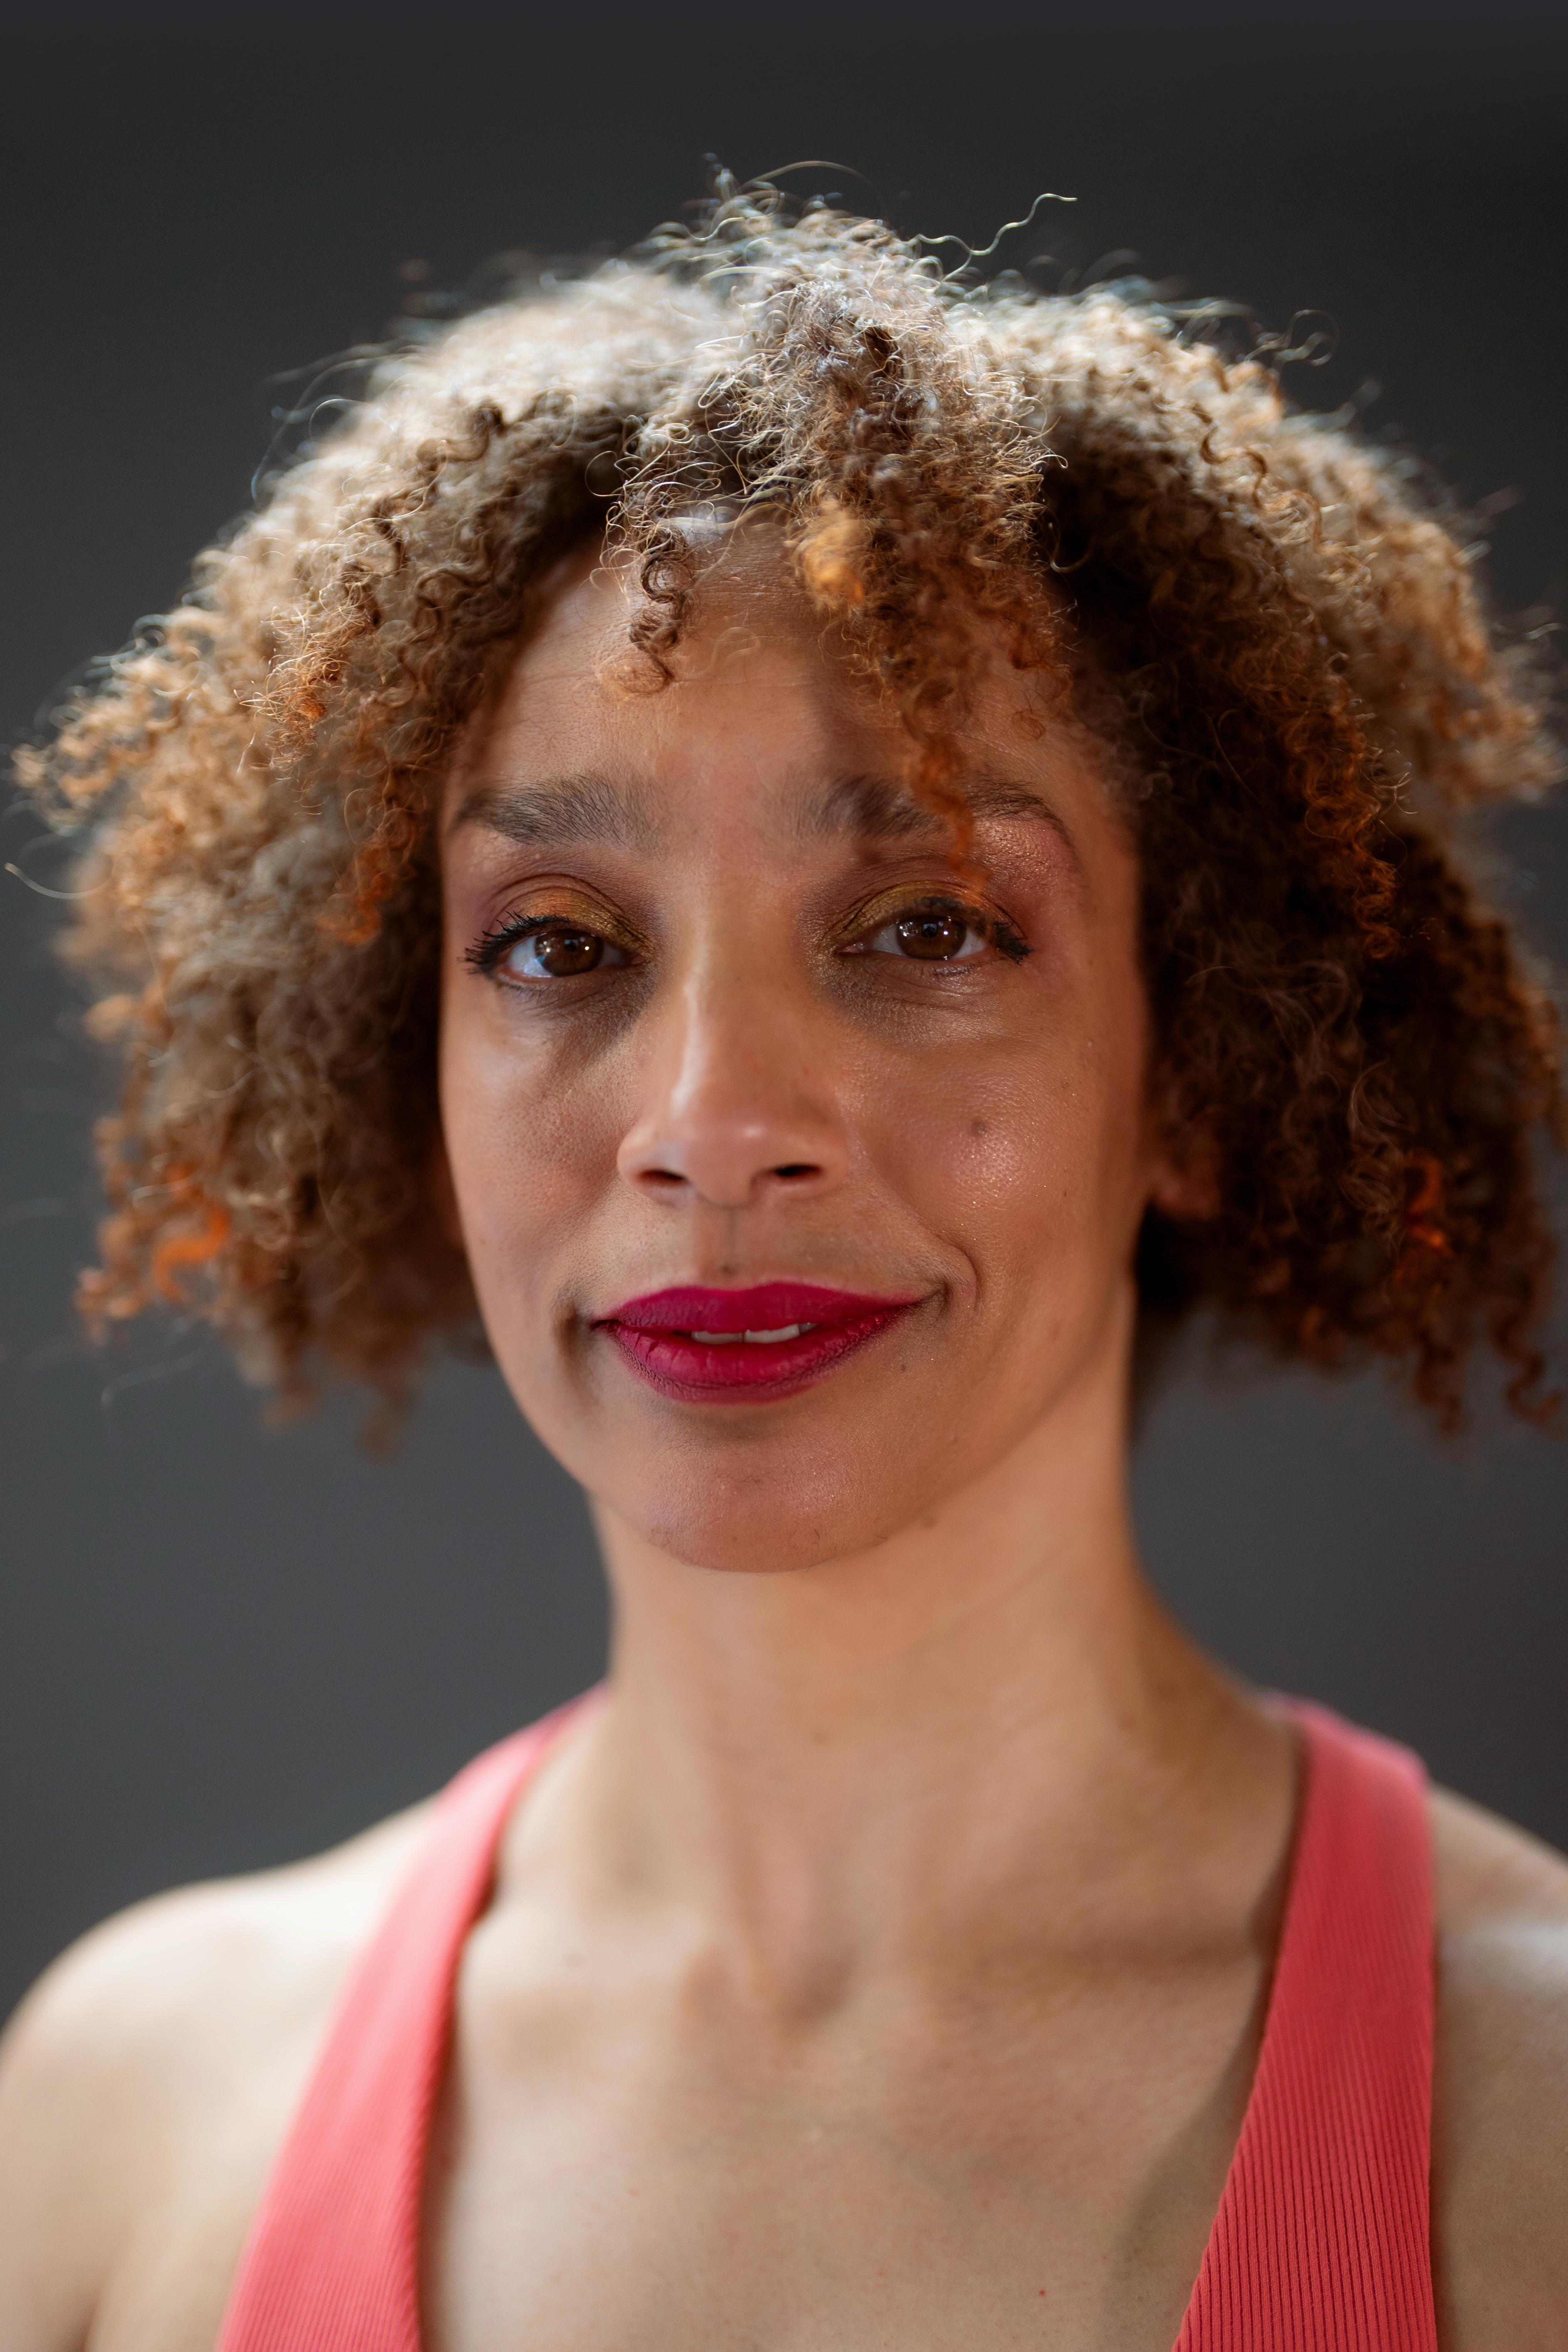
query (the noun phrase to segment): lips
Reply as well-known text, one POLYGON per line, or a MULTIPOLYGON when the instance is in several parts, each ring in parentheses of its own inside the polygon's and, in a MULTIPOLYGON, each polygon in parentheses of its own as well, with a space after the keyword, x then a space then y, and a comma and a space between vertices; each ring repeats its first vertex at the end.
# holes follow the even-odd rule
POLYGON ((878 1297, 795 1282, 772 1282, 739 1290, 682 1286, 626 1301, 594 1325, 616 1344, 626 1364, 651 1386, 683 1402, 764 1401, 797 1391, 903 1318, 919 1299, 878 1297))

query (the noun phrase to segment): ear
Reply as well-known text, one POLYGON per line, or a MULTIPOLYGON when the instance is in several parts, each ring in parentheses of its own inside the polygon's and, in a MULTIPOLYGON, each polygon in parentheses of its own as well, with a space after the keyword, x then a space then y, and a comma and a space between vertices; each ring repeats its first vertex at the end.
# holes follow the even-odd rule
POLYGON ((1151 1108, 1147 1143, 1148 1204, 1178 1223, 1203 1223, 1216 1218, 1221 1205, 1221 1170, 1218 1150, 1205 1128, 1184 1124, 1155 1107, 1151 1108))
POLYGON ((428 1170, 430 1194, 439 1227, 445 1238, 459 1255, 467 1252, 454 1181, 443 1136, 437 1129, 428 1170))
POLYGON ((1217 1168, 1212 1160, 1180 1164, 1163 1157, 1154 1164, 1149 1192, 1149 1203, 1175 1223, 1198 1223, 1212 1221, 1219 1212, 1219 1188, 1217 1168))

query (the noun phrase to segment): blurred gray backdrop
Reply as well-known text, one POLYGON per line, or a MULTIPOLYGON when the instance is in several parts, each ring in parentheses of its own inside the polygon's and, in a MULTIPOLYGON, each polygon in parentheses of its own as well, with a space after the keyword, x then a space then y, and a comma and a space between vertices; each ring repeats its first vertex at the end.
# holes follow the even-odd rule
MULTIPOLYGON (((1433 460, 1483 517, 1499 604, 1514 616, 1564 598, 1568 474, 1563 450, 1568 178, 1563 11, 1523 5, 1258 8, 968 4, 597 8, 276 3, 268 11, 60 4, 8 10, 1 525, 5 540, 0 724, 20 731, 62 677, 176 595, 195 548, 244 501, 289 370, 381 331, 412 289, 454 288, 496 251, 617 249, 701 193, 710 151, 744 175, 805 161, 793 183, 980 246, 1043 188, 1068 194, 1003 257, 1080 272, 1126 268, 1253 305, 1266 326, 1327 313, 1338 350, 1292 386, 1315 407, 1362 400, 1372 428, 1433 460)), ((68 1299, 93 1214, 84 1142, 99 1082, 48 956, 51 902, 0 876, 0 2012, 58 1946, 107 1910, 176 1879, 259 1865, 311 1849, 424 1792, 479 1746, 595 1674, 605 1616, 582 1504, 484 1370, 444 1370, 391 1464, 357 1453, 351 1408, 277 1435, 200 1330, 163 1328, 100 1360, 78 1340, 68 1299)), ((1199 1635, 1252 1675, 1320 1696, 1417 1745, 1447 1781, 1568 1844, 1568 1449, 1481 1410, 1469 1438, 1441 1447, 1376 1382, 1237 1375, 1220 1390, 1189 1370, 1156 1409, 1137 1461, 1139 1517, 1158 1579, 1199 1635)), ((1568 963, 1568 830, 1559 811, 1509 820, 1510 897, 1537 944, 1568 963)), ((31 815, 11 807, 2 856, 41 881, 55 870, 31 815)))

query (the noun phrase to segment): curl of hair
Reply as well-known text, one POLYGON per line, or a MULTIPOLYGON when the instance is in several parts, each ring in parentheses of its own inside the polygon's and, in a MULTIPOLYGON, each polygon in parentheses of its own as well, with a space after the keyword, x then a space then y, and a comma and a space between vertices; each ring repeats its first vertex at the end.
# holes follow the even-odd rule
POLYGON ((22 754, 24 779, 88 844, 68 952, 103 989, 89 1024, 124 1056, 123 1095, 98 1137, 110 1210, 82 1301, 99 1324, 184 1297, 230 1335, 252 1375, 300 1401, 316 1360, 398 1398, 431 1335, 473 1328, 467 1268, 433 1205, 438 909, 430 816, 442 770, 553 562, 594 530, 641 583, 627 653, 648 691, 664 684, 699 586, 688 520, 718 506, 775 516, 802 581, 908 730, 910 788, 963 824, 959 759, 978 617, 1022 666, 1057 676, 1116 754, 1144 872, 1143 949, 1163 1108, 1212 1171, 1214 1213, 1180 1223, 1151 1212, 1138 1254, 1146 1331, 1208 1304, 1225 1329, 1322 1365, 1388 1359, 1445 1423, 1459 1416, 1468 1360, 1489 1341, 1520 1411, 1541 1411, 1540 1332, 1551 1256, 1533 1147, 1564 1127, 1550 997, 1467 875, 1460 836, 1467 809, 1541 789, 1556 767, 1529 676, 1489 630, 1468 554, 1390 459, 1287 404, 1270 371, 1187 342, 1156 305, 1106 289, 1067 299, 963 285, 878 224, 723 187, 701 223, 586 277, 503 301, 382 364, 373 391, 196 569, 188 598, 67 711, 51 743, 22 754))

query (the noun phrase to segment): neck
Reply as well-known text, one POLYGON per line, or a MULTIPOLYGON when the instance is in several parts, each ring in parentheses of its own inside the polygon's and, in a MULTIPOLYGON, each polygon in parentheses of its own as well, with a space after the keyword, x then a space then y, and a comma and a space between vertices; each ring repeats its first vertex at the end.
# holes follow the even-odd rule
MULTIPOLYGON (((697 1911, 755 1980, 795 1991, 917 1954, 925 1966, 994 1940, 998 1906, 1028 1888, 1021 1933, 1070 1897, 1073 1911, 1148 1870, 1155 1851, 1175 1870, 1213 1842, 1212 1810, 1249 1750, 1254 1785, 1272 1735, 1171 1622, 1139 1568, 1125 1491, 1126 1444, 1117 1391, 1056 1415, 926 1519, 860 1554, 766 1575, 692 1568, 660 1551, 606 1510, 597 1516, 616 1607, 610 1696, 583 1757, 587 1797, 625 1882, 697 1911)), ((1287 1764, 1274 1791, 1287 1811, 1287 1764)))

